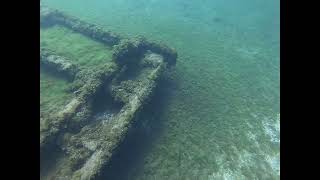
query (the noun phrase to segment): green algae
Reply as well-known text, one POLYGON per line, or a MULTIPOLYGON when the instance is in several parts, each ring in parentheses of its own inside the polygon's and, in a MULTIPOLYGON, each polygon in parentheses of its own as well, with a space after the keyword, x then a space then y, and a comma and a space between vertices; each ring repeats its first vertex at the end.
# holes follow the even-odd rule
POLYGON ((111 60, 111 48, 99 42, 93 40, 81 34, 59 25, 54 25, 53 27, 47 28, 40 28, 40 45, 46 47, 51 50, 55 51, 59 55, 67 57, 69 59, 80 68, 84 69, 88 69, 96 67, 103 63, 110 62, 111 60))
POLYGON ((46 114, 46 115, 58 112, 58 111, 63 109, 66 104, 70 102, 70 101, 74 96, 73 94, 68 92, 67 90, 68 90, 70 83, 63 79, 64 78, 57 77, 48 73, 41 69, 40 74, 40 114, 46 114))

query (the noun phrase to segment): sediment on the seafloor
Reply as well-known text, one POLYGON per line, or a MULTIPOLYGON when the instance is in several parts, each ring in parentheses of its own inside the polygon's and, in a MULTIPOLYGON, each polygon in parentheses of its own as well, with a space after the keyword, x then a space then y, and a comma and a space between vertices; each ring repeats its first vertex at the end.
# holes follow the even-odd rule
POLYGON ((94 179, 99 176, 103 167, 108 164, 111 158, 125 138, 132 124, 137 120, 136 115, 141 112, 143 106, 145 106, 153 93, 159 79, 167 67, 176 64, 177 55, 176 51, 166 46, 151 42, 143 38, 124 39, 100 28, 96 25, 92 25, 58 11, 47 8, 41 8, 41 23, 47 28, 55 24, 59 24, 113 47, 112 61, 101 64, 94 69, 80 69, 73 65, 72 61, 49 50, 44 48, 40 48, 40 62, 45 66, 72 77, 71 84, 71 90, 75 96, 61 111, 41 118, 47 122, 45 126, 40 126, 40 141, 41 163, 49 164, 47 169, 41 169, 40 173, 41 179, 94 179), (59 150, 59 155, 54 155, 55 163, 47 161, 48 157, 53 156, 50 150, 53 147, 59 150), (99 112, 106 115, 95 118, 99 112))

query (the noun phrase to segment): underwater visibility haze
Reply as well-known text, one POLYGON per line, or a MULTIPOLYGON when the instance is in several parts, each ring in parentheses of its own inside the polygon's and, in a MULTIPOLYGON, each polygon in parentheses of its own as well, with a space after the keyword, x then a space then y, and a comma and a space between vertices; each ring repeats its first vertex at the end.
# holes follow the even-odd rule
MULTIPOLYGON (((161 42, 176 50, 178 55, 176 65, 165 73, 165 78, 161 79, 150 102, 143 108, 133 129, 126 138, 108 166, 102 169, 102 175, 99 179, 123 180, 180 179, 200 180, 223 179, 229 180, 250 179, 280 179, 280 2, 276 0, 90 0, 41 0, 42 4, 76 17, 87 22, 97 24, 106 29, 128 38, 141 35, 152 41, 161 42)), ((76 59, 79 68, 94 68, 101 62, 112 57, 112 51, 101 44, 64 27, 55 26, 51 28, 40 28, 40 44, 72 59, 76 59)), ((48 75, 41 70, 40 77, 40 99, 41 111, 56 112, 75 96, 73 93, 65 93, 65 89, 73 88, 66 82, 48 75), (49 87, 51 91, 43 91, 49 87)), ((97 113, 96 119, 105 118, 109 114, 97 113)))

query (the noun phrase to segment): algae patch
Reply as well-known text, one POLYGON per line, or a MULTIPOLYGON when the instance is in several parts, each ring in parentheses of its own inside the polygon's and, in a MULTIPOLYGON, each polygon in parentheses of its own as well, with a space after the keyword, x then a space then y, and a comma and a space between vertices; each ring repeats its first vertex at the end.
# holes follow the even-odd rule
POLYGON ((68 89, 70 85, 66 80, 50 75, 42 70, 40 72, 40 116, 43 112, 45 114, 49 113, 53 113, 58 111, 60 110, 72 99, 73 95, 72 93, 68 93, 67 90, 68 89))
POLYGON ((40 28, 40 45, 48 48, 49 49, 53 50, 58 54, 66 57, 72 60, 74 64, 78 65, 81 68, 87 68, 87 69, 96 67, 102 63, 111 61, 111 47, 106 46, 99 42, 93 40, 81 34, 60 25, 54 25, 53 27, 47 28, 40 28))

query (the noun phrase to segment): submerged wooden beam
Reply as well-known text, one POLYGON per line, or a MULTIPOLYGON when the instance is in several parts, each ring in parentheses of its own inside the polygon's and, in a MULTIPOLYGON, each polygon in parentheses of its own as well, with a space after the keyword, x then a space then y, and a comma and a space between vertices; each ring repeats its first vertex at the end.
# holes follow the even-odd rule
POLYGON ((95 93, 104 85, 111 81, 112 78, 119 70, 118 66, 114 63, 110 63, 101 66, 93 76, 87 78, 86 84, 79 89, 77 95, 71 102, 67 104, 63 110, 51 116, 51 126, 49 125, 46 129, 42 129, 40 139, 40 148, 42 149, 45 145, 49 143, 48 141, 53 141, 56 137, 63 129, 67 128, 66 123, 79 125, 86 122, 79 122, 73 123, 73 121, 78 121, 75 119, 85 120, 85 118, 88 106, 90 104, 90 100, 95 93), (72 118, 78 114, 76 113, 81 114, 76 118, 72 118))
POLYGON ((55 24, 59 24, 69 28, 75 31, 83 34, 91 38, 104 43, 105 44, 111 46, 118 45, 118 49, 125 49, 132 50, 132 48, 141 51, 150 50, 156 53, 163 55, 164 61, 171 65, 175 65, 177 58, 177 52, 173 49, 161 43, 158 43, 151 41, 146 40, 143 36, 139 36, 129 41, 128 39, 120 37, 118 34, 107 30, 97 25, 83 21, 75 17, 66 14, 62 12, 57 10, 51 9, 45 6, 40 6, 40 24, 44 25, 51 26, 55 24))
MULTIPOLYGON (((72 174, 72 179, 93 179, 100 175, 102 167, 107 164, 110 160, 114 152, 121 143, 125 138, 130 128, 135 121, 136 114, 140 111, 145 103, 150 97, 153 91, 157 84, 157 81, 165 67, 163 63, 162 56, 158 56, 160 61, 157 67, 153 69, 143 81, 141 85, 136 87, 133 93, 129 96, 129 100, 127 104, 125 104, 118 114, 113 118, 112 122, 104 124, 103 121, 87 129, 83 129, 80 133, 74 136, 74 140, 79 143, 73 142, 74 146, 69 146, 69 153, 71 151, 77 152, 77 148, 74 145, 80 143, 84 145, 90 143, 93 147, 87 149, 89 155, 85 159, 82 166, 72 174)), ((84 157, 78 156, 79 160, 84 157)))
POLYGON ((53 52, 47 49, 42 47, 41 49, 40 47, 40 65, 42 65, 55 72, 60 73, 66 76, 67 76, 68 79, 73 79, 76 74, 79 70, 77 66, 76 65, 71 63, 71 61, 66 58, 62 56, 60 56, 53 52))
POLYGON ((47 26, 53 25, 55 24, 59 24, 69 28, 75 31, 83 34, 89 37, 98 41, 106 44, 112 46, 119 43, 120 39, 119 35, 110 31, 108 31, 94 24, 86 22, 57 10, 50 9, 47 7, 41 6, 40 9, 41 9, 40 14, 40 24, 47 26))

